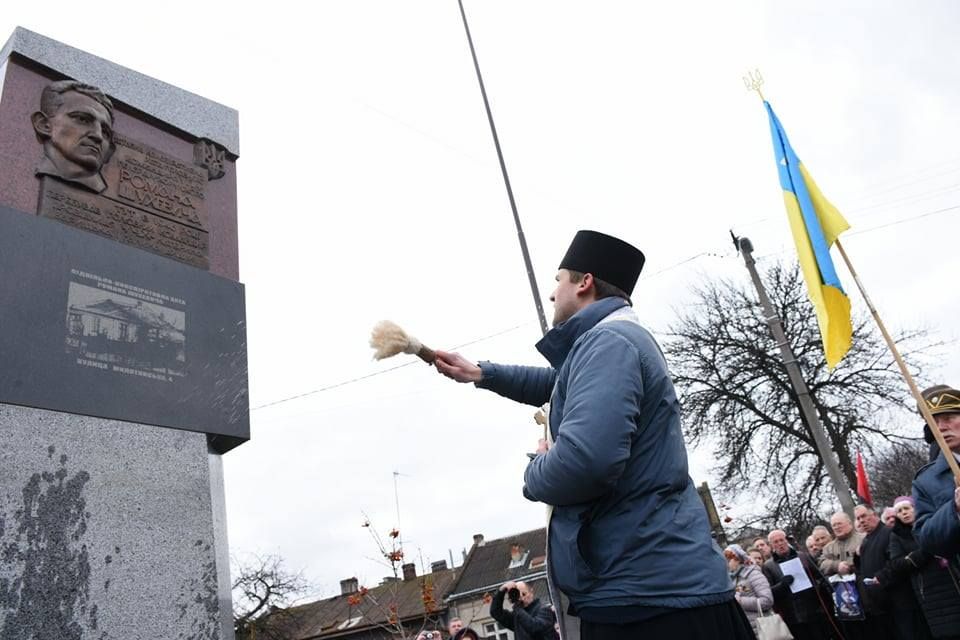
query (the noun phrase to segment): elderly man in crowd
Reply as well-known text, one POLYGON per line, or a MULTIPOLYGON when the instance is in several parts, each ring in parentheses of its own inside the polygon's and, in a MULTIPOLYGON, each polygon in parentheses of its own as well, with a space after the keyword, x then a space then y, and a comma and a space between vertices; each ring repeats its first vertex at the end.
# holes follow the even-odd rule
POLYGON ((837 574, 845 575, 853 571, 853 558, 859 547, 864 535, 855 531, 850 516, 844 512, 840 511, 833 514, 830 520, 831 527, 835 536, 834 540, 823 547, 819 563, 820 571, 826 576, 837 574))
POLYGON ((795 640, 820 640, 830 637, 829 613, 824 607, 824 602, 829 602, 829 594, 817 593, 824 581, 815 563, 805 551, 799 551, 790 546, 785 532, 781 530, 773 530, 768 537, 771 549, 771 558, 764 565, 764 572, 770 582, 776 608, 787 624, 795 640), (794 593, 791 588, 795 578, 783 572, 780 565, 798 558, 803 569, 812 586, 794 593))
MULTIPOLYGON (((913 482, 913 499, 915 503, 916 518, 914 533, 918 543, 925 551, 954 561, 960 551, 960 487, 957 487, 945 457, 941 455, 919 470, 913 482)), ((960 391, 944 384, 925 389, 922 395, 947 446, 955 457, 960 457, 960 391)))
POLYGON ((822 525, 816 525, 813 529, 811 534, 821 550, 828 544, 834 540, 828 528, 822 525))
POLYGON ((855 510, 857 528, 864 534, 858 553, 855 559, 858 585, 861 591, 866 619, 863 624, 864 630, 863 638, 873 640, 892 639, 894 627, 890 609, 889 591, 875 583, 876 577, 886 566, 890 558, 890 528, 884 526, 875 510, 865 505, 858 505, 855 510))

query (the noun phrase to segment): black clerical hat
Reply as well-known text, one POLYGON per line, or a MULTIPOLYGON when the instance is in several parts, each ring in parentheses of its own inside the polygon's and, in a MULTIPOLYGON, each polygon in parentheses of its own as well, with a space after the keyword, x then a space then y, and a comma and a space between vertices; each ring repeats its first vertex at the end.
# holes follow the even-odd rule
POLYGON ((579 230, 575 236, 558 268, 585 273, 591 273, 594 277, 617 287, 627 294, 631 295, 646 259, 641 251, 620 239, 596 231, 579 230))

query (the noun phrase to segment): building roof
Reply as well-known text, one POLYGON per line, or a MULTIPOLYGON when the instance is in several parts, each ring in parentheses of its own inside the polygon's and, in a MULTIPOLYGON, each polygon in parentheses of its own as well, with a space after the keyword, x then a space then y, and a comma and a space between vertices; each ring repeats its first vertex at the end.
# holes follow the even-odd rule
POLYGON ((127 322, 143 324, 151 327, 181 334, 183 333, 162 314, 142 304, 127 304, 108 298, 99 302, 83 306, 72 307, 73 310, 82 312, 87 311, 103 316, 114 318, 127 322))
POLYGON ((460 575, 449 591, 448 600, 456 600, 462 598, 471 598, 485 591, 493 591, 506 581, 534 577, 539 578, 545 576, 546 528, 523 532, 497 539, 474 544, 460 570, 460 575), (512 548, 515 544, 520 545, 526 554, 521 564, 511 568, 512 548))
POLYGON ((340 595, 291 608, 278 618, 291 640, 302 640, 348 636, 356 638, 358 634, 374 637, 380 637, 381 625, 386 625, 391 614, 391 605, 395 605, 397 621, 415 623, 418 629, 421 622, 429 618, 436 621, 435 627, 440 627, 440 618, 446 611, 444 597, 455 579, 459 569, 444 569, 406 580, 385 583, 353 594, 340 595), (428 605, 429 597, 433 601, 428 605))

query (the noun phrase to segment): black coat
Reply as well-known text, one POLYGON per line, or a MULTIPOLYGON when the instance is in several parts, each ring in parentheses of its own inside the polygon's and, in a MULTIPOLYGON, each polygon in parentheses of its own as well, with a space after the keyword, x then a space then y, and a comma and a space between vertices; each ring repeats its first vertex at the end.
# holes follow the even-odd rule
POLYGON ((774 599, 775 609, 789 625, 800 623, 818 623, 828 618, 829 614, 824 605, 829 606, 831 596, 824 577, 815 563, 806 552, 798 552, 791 547, 788 554, 781 556, 775 553, 763 566, 763 572, 770 583, 774 599), (797 593, 792 593, 790 589, 792 578, 784 575, 778 563, 799 557, 806 572, 814 587, 797 593))
POLYGON ((498 590, 491 601, 490 615, 502 626, 514 632, 515 640, 553 640, 557 638, 555 627, 555 613, 547 606, 542 604, 539 599, 534 599, 528 606, 523 607, 518 604, 510 611, 505 610, 503 606, 506 590, 498 590))
POLYGON ((934 638, 947 638, 960 637, 960 573, 955 563, 944 566, 940 559, 920 549, 914 537, 912 527, 903 524, 898 521, 891 533, 889 550, 890 560, 887 567, 878 577, 883 585, 902 583, 910 584, 934 638))
POLYGON ((889 560, 884 568, 874 576, 879 580, 879 586, 888 594, 893 612, 919 609, 919 603, 914 593, 912 582, 913 575, 918 569, 914 563, 923 555, 913 537, 912 527, 908 527, 897 520, 897 524, 891 532, 888 553, 889 560), (908 561, 907 556, 914 553, 908 561))
POLYGON ((863 581, 867 578, 875 578, 887 565, 889 558, 890 534, 891 530, 880 522, 874 530, 865 536, 854 559, 857 575, 857 583, 864 600, 864 609, 867 615, 881 615, 889 612, 892 607, 890 595, 887 590, 874 586, 867 586, 863 581))

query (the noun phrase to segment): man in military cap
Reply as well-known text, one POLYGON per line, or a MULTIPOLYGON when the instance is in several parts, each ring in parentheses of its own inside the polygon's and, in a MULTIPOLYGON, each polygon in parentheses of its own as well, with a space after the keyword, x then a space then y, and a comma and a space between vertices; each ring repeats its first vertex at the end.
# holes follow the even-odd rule
MULTIPOLYGON (((915 504, 916 516, 914 534, 921 547, 930 553, 955 561, 960 549, 960 493, 946 460, 941 453, 937 459, 920 469, 913 482, 913 497, 915 504)), ((945 385, 937 385, 923 391, 922 396, 935 420, 937 427, 954 456, 960 459, 960 391, 945 385)))
MULTIPOLYGON (((753 638, 749 624, 735 600, 723 557, 711 538, 707 515, 690 477, 680 420, 680 407, 664 357, 651 334, 641 326, 629 300, 644 263, 643 253, 624 241, 595 231, 579 231, 559 265, 556 288, 550 298, 554 305, 553 327, 536 346, 551 366, 545 368, 470 362, 459 354, 437 351, 437 371, 459 382, 471 382, 511 399, 536 406, 550 401, 549 442, 542 440, 524 475, 524 496, 553 507, 548 529, 548 571, 552 582, 569 598, 569 612, 579 617, 581 637, 587 640, 641 637, 651 640, 662 638, 753 638)), ((557 602, 558 618, 564 613, 557 602)))

